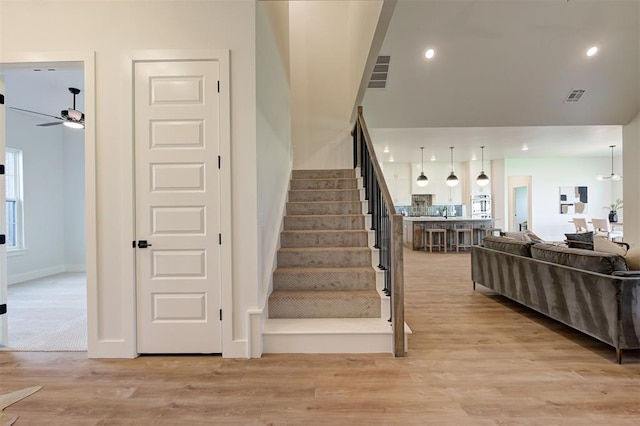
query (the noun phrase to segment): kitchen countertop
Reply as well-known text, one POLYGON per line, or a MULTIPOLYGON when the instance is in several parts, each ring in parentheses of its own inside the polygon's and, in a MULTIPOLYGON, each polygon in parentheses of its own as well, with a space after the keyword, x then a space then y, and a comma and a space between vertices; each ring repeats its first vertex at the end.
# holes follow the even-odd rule
POLYGON ((490 221, 493 219, 487 218, 483 218, 457 217, 449 217, 447 218, 439 216, 422 216, 418 217, 403 217, 403 220, 408 221, 414 222, 435 221, 490 221))

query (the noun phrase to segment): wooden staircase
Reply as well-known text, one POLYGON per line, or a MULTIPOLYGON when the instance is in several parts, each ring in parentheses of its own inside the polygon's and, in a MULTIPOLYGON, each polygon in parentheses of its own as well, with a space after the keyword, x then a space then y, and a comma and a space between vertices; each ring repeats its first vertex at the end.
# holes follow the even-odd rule
POLYGON ((263 353, 331 352, 335 353, 392 352, 392 331, 389 321, 389 299, 382 291, 383 274, 371 265, 377 265, 377 250, 371 248, 370 218, 363 211, 363 196, 353 170, 293 170, 276 269, 273 276, 273 291, 268 300, 269 317, 263 328, 263 353))

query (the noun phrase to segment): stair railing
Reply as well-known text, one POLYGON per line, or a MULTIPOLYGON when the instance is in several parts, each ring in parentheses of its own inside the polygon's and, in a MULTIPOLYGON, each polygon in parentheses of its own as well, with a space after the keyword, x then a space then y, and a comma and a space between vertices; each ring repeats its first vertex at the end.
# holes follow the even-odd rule
POLYGON ((384 271, 384 293, 391 297, 391 321, 393 330, 394 356, 399 357, 405 357, 404 310, 403 259, 403 217, 396 211, 380 166, 364 119, 362 106, 359 106, 355 127, 353 134, 354 168, 359 167, 365 191, 365 197, 368 202, 368 212, 372 218, 371 229, 375 231, 375 248, 379 249, 379 263, 378 268, 384 271))

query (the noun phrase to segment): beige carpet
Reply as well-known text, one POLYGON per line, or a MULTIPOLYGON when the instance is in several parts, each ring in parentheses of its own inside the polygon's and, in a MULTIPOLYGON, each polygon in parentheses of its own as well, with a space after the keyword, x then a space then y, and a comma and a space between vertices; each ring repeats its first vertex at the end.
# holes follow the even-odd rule
POLYGON ((63 273, 9 286, 8 293, 9 334, 7 346, 0 346, 0 351, 87 351, 86 277, 84 273, 63 273))

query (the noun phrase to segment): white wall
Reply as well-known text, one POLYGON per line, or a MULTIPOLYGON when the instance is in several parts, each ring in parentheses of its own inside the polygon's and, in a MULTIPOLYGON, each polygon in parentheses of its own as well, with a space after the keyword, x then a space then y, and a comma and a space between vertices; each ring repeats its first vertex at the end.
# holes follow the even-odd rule
MULTIPOLYGON (((616 194, 621 190, 622 182, 596 181, 596 175, 610 170, 610 157, 599 158, 553 158, 509 159, 505 160, 505 174, 507 178, 515 176, 531 176, 531 206, 530 229, 545 240, 565 240, 564 233, 576 232, 574 226, 569 222, 573 216, 559 213, 559 186, 588 186, 588 209, 584 216, 591 217, 607 217, 608 212, 602 208, 616 198, 616 194)), ((505 206, 505 218, 510 213, 509 206, 505 206)), ((505 202, 509 201, 509 194, 505 193, 505 202)), ((619 169, 620 164, 614 166, 619 169)))
POLYGON ((353 124, 350 120, 359 87, 381 8, 382 1, 359 2, 355 1, 306 1, 290 3, 290 37, 292 133, 294 148, 294 169, 353 168, 352 150, 350 132, 353 124))
POLYGON ((257 309, 263 310, 271 287, 272 273, 275 268, 276 256, 292 164, 291 151, 291 116, 289 82, 288 75, 289 39, 288 20, 289 8, 287 2, 258 2, 256 10, 256 74, 257 134, 256 138, 257 150, 258 225, 259 259, 259 277, 261 285, 258 289, 257 309))
POLYGON ((65 204, 64 237, 65 248, 64 252, 65 266, 65 271, 85 271, 86 267, 85 244, 85 205, 84 132, 72 129, 64 128, 63 145, 64 196, 65 204))
POLYGON ((627 125, 623 127, 623 173, 622 171, 624 186, 624 206, 622 212, 625 213, 624 226, 624 240, 634 247, 640 245, 640 196, 638 196, 638 183, 640 183, 640 169, 638 166, 640 163, 640 113, 627 125))
POLYGON ((131 242, 134 232, 130 224, 132 212, 122 206, 131 204, 133 181, 131 158, 131 117, 126 106, 131 104, 132 95, 127 89, 131 74, 129 55, 132 51, 152 49, 229 49, 231 53, 231 195, 233 216, 233 282, 224 284, 232 286, 233 335, 225 335, 224 356, 247 356, 247 311, 257 305, 258 274, 256 136, 255 0, 203 1, 35 1, 27 0, 18 2, 2 2, 2 13, 0 17, 0 53, 4 56, 24 52, 95 51, 96 76, 96 165, 97 205, 98 319, 97 342, 89 342, 90 356, 134 356, 134 312, 124 311, 122 306, 132 306, 133 277, 128 274, 133 260, 131 242))
MULTIPOLYGON (((26 249, 17 255, 9 254, 7 261, 8 283, 14 283, 62 272, 64 271, 65 259, 64 227, 65 219, 64 175, 63 130, 61 126, 51 127, 37 127, 43 120, 7 108, 6 146, 22 150, 23 156, 23 198, 24 241, 26 249)), ((7 97, 11 95, 11 80, 7 79, 7 97)))

